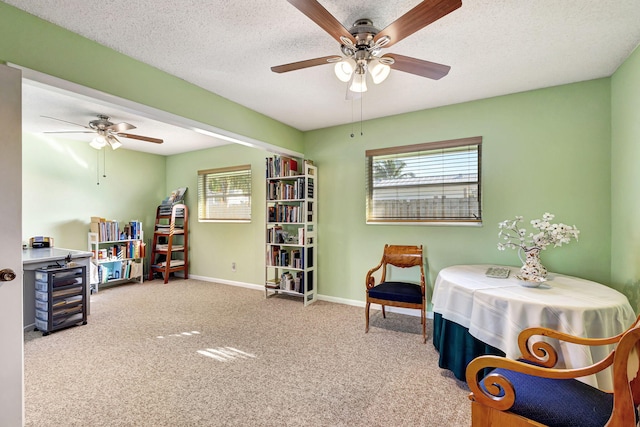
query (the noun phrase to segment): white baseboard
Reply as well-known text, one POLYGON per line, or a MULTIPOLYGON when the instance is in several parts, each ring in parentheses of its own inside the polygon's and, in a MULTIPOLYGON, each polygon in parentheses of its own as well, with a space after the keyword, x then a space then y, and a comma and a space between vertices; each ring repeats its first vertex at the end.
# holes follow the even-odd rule
POLYGON ((193 275, 189 275, 189 278, 195 279, 208 282, 212 282, 229 285, 247 288, 262 291, 264 291, 264 286, 250 283, 234 281, 223 279, 213 278, 193 275))
MULTIPOLYGON (((264 291, 264 286, 257 284, 220 279, 201 276, 190 275, 189 277, 195 279, 203 281, 212 282, 234 286, 242 287, 260 291, 264 291)), ((348 299, 318 294, 318 300, 348 305, 365 308, 365 301, 348 299)), ((409 309, 397 307, 386 306, 386 312, 392 312, 412 316, 419 317, 419 312, 414 309, 409 309)), ((381 310, 381 306, 377 304, 372 304, 371 309, 376 310, 381 310)), ((428 319, 433 319, 433 312, 427 312, 426 315, 428 319)))

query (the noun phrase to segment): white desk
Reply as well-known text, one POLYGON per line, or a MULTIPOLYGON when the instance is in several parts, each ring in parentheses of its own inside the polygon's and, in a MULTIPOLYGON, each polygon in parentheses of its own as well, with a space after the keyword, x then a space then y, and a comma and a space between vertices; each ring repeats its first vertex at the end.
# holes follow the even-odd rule
MULTIPOLYGON (((483 342, 504 351, 509 358, 518 358, 520 354, 517 344, 518 334, 527 327, 538 326, 546 327, 574 335, 591 338, 611 337, 624 331, 634 322, 636 316, 626 297, 618 291, 598 283, 564 275, 549 273, 549 281, 536 288, 527 288, 520 285, 514 277, 520 269, 513 267, 508 279, 489 278, 484 275, 489 265, 463 265, 450 267, 441 270, 436 280, 432 300, 434 313, 440 313, 445 320, 454 322, 468 329, 469 334, 483 342)), ((560 364, 570 368, 587 366, 604 358, 611 350, 610 345, 590 348, 564 343, 560 348, 560 364)), ((612 388, 610 371, 583 379, 586 383, 604 389, 612 388)))

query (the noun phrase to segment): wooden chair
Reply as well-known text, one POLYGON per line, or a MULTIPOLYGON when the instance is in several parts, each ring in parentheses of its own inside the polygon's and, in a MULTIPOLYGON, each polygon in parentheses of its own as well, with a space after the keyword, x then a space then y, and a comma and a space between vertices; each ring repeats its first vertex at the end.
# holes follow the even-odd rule
POLYGON ((426 344, 426 327, 425 312, 426 308, 425 297, 425 277, 423 265, 423 255, 422 246, 403 246, 386 244, 384 250, 381 262, 375 267, 368 271, 366 278, 366 327, 365 332, 369 331, 369 310, 372 303, 382 305, 382 314, 386 319, 385 306, 391 306, 415 309, 419 309, 421 313, 422 330, 423 340, 426 344), (419 267, 420 273, 419 284, 402 281, 386 281, 388 266, 402 268, 419 267), (379 284, 375 284, 376 280, 373 274, 381 269, 379 284))
POLYGON ((496 356, 481 356, 471 361, 466 370, 466 379, 471 391, 472 427, 503 426, 507 427, 542 426, 593 426, 626 427, 636 426, 637 416, 637 407, 640 402, 640 316, 626 332, 610 338, 594 339, 577 337, 545 328, 531 328, 523 330, 518 337, 518 345, 524 357, 518 361, 496 356), (615 349, 603 360, 587 367, 572 369, 553 369, 558 359, 557 352, 549 343, 531 338, 535 336, 544 336, 566 342, 588 346, 617 344, 615 349), (609 366, 613 366, 613 391, 602 391, 575 379, 602 371, 609 366), (496 368, 482 378, 486 368, 496 368))

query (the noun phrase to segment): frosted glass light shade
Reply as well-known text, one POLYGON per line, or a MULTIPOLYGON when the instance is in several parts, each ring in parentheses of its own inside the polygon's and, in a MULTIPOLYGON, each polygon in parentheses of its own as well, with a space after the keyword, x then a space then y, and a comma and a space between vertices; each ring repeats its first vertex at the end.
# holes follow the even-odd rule
POLYGON ((122 144, 115 136, 111 135, 107 137, 107 141, 110 145, 113 151, 121 147, 123 145, 122 144))
POLYGON ((353 81, 349 89, 350 91, 355 92, 361 93, 367 91, 366 78, 366 74, 360 74, 356 73, 354 76, 353 81))
POLYGON ((98 150, 104 147, 107 143, 107 142, 104 136, 100 135, 98 135, 90 142, 90 146, 98 150))
POLYGON ((334 67, 334 71, 338 79, 344 82, 348 82, 351 78, 354 68, 350 60, 343 60, 336 63, 334 67))
POLYGON ((387 78, 390 73, 390 66, 376 61, 376 63, 371 69, 371 74, 374 84, 378 84, 382 82, 387 78))

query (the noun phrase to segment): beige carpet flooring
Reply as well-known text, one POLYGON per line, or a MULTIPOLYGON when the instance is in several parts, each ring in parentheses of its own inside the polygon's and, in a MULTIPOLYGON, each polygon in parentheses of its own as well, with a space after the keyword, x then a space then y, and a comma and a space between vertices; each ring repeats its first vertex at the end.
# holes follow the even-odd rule
POLYGON ((102 289, 91 297, 91 312, 87 325, 69 328, 44 336, 38 332, 25 333, 25 409, 27 426, 440 426, 470 426, 470 405, 466 384, 457 381, 450 372, 438 368, 430 332, 427 345, 422 343, 419 318, 390 313, 385 320, 377 310, 372 313, 370 333, 364 334, 364 309, 320 301, 304 308, 301 299, 290 297, 264 297, 263 291, 177 278, 165 285, 159 280, 102 289))

